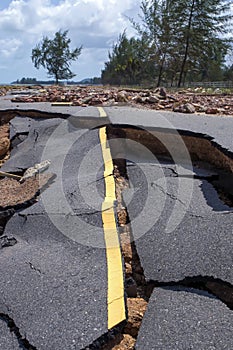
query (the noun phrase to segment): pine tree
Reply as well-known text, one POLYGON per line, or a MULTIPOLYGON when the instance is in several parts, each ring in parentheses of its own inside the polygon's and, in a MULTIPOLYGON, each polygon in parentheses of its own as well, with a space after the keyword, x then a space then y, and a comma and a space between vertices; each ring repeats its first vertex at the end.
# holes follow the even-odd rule
POLYGON ((187 71, 187 66, 195 66, 195 62, 207 54, 211 47, 213 48, 217 40, 221 40, 223 50, 225 51, 228 41, 219 37, 227 33, 229 29, 229 23, 233 17, 230 14, 230 1, 212 0, 180 0, 175 2, 174 1, 174 6, 182 19, 182 23, 179 23, 176 34, 178 43, 177 47, 180 48, 181 57, 182 57, 179 75, 178 86, 179 88, 184 82, 185 75, 187 71))
POLYGON ((44 37, 42 41, 32 50, 32 61, 37 69, 41 66, 47 69, 48 75, 55 78, 57 84, 59 80, 66 79, 70 79, 75 76, 70 69, 70 62, 78 59, 79 55, 81 54, 82 46, 71 51, 69 46, 71 41, 67 36, 68 32, 67 30, 63 32, 61 30, 57 32, 56 31, 54 39, 49 39, 48 37, 44 37))
POLYGON ((105 67, 102 73, 102 79, 103 83, 107 83, 119 85, 130 85, 139 83, 143 79, 147 79, 151 72, 151 69, 148 68, 149 63, 147 59, 147 55, 144 51, 148 49, 148 45, 146 43, 146 38, 142 40, 134 38, 127 39, 125 30, 119 37, 117 43, 114 44, 111 52, 109 52, 109 61, 105 63, 105 67))
MULTIPOLYGON (((160 85, 163 77, 167 79, 170 78, 172 84, 175 81, 178 73, 177 86, 184 84, 187 74, 197 70, 200 66, 200 62, 203 62, 211 50, 213 51, 217 41, 222 43, 218 46, 218 50, 221 57, 226 54, 229 44, 229 40, 224 39, 224 34, 229 33, 229 28, 232 18, 230 11, 231 1, 217 0, 178 0, 174 1, 164 0, 143 0, 141 4, 141 9, 142 13, 140 16, 141 25, 132 19, 130 20, 133 26, 136 30, 139 36, 146 36, 149 44, 148 56, 147 58, 150 62, 153 58, 157 79, 157 85, 160 85)), ((217 62, 222 65, 222 61, 217 62)))

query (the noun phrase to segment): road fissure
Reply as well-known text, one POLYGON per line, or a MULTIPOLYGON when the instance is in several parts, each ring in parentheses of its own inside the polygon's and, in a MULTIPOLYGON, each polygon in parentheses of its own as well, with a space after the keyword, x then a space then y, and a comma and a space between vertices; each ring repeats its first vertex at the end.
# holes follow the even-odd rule
MULTIPOLYGON (((108 145, 106 131, 106 127, 99 129, 99 135, 104 163, 105 196, 102 206, 102 216, 107 259, 108 275, 108 329, 111 329, 125 320, 126 316, 124 294, 124 283, 122 259, 117 227, 116 226, 116 221, 115 212, 113 208, 116 200, 114 175, 110 176, 108 175, 113 173, 113 164, 110 150, 108 145)), ((99 108, 100 117, 106 117, 105 111, 101 108, 99 108)))

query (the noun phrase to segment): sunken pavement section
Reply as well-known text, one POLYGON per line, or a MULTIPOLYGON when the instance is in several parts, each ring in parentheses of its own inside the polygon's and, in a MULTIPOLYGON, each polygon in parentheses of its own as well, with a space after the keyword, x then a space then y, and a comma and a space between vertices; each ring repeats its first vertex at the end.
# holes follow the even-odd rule
MULTIPOLYGON (((70 121, 59 118, 37 120, 36 119, 17 117, 11 120, 11 140, 14 145, 10 159, 0 170, 19 173, 41 161, 44 156, 52 161, 49 171, 56 175, 55 179, 41 195, 37 202, 24 210, 20 205, 6 225, 3 235, 9 240, 13 237, 17 244, 4 246, 0 251, 1 280, 0 285, 0 319, 1 323, 0 348, 17 349, 23 347, 27 349, 79 349, 86 348, 96 340, 108 332, 107 295, 108 287, 106 253, 104 246, 102 215, 101 207, 104 196, 103 163, 98 130, 81 129, 75 125, 74 119, 70 121), (82 163, 86 156, 87 162, 82 163)), ((2 207, 1 215, 7 214, 2 207)))
MULTIPOLYGON (((17 115, 11 122, 11 140, 13 147, 10 158, 0 170, 20 173, 45 157, 51 160, 49 171, 57 176, 41 194, 37 202, 29 207, 17 209, 6 225, 4 235, 9 239, 14 238, 17 242, 0 250, 1 281, 0 286, 0 349, 78 349, 101 348, 101 341, 95 341, 108 332, 107 319, 107 269, 102 228, 101 205, 104 197, 103 164, 98 135, 98 127, 110 122, 113 126, 112 134, 120 129, 124 139, 111 144, 113 154, 127 160, 125 169, 131 186, 123 191, 123 197, 130 221, 130 227, 147 286, 151 286, 148 306, 137 338, 136 349, 175 350, 187 349, 206 350, 233 349, 232 335, 233 331, 233 269, 232 208, 222 201, 210 180, 216 177, 216 165, 224 167, 226 181, 231 184, 233 168, 233 144, 232 140, 233 118, 181 115, 172 113, 144 111, 130 108, 105 108, 108 117, 100 120, 97 108, 53 107, 41 103, 35 107, 28 105, 18 107, 4 106, 7 118, 17 115), (135 143, 125 140, 132 132, 132 140, 137 143, 143 137, 144 129, 167 135, 175 127, 183 137, 198 137, 197 145, 191 150, 197 153, 206 145, 201 142, 208 142, 223 155, 221 160, 207 169, 197 160, 192 168, 181 160, 178 164, 165 157, 161 160, 145 150, 134 148, 135 143), (43 115, 57 113, 56 117, 42 119, 30 118, 30 113, 36 113, 37 107, 43 115), (174 209, 176 214, 174 228, 168 225, 174 209), (218 282, 219 294, 210 286, 218 282), (228 293, 224 296, 227 287, 228 293)), ((171 138, 162 137, 167 149, 172 149, 171 138)), ((212 164, 219 157, 213 153, 212 164)), ((185 144, 192 144, 194 139, 185 144)))

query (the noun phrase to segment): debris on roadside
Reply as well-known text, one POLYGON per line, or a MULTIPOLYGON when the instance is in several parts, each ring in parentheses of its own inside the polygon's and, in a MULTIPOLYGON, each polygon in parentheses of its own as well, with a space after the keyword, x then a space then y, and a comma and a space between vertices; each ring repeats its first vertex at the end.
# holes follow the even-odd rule
MULTIPOLYGON (((177 91, 173 90, 169 92, 164 87, 147 89, 120 88, 107 86, 50 86, 52 85, 41 88, 40 86, 33 88, 28 95, 12 94, 11 102, 20 103, 49 102, 53 106, 79 106, 83 107, 88 106, 115 106, 127 105, 157 110, 168 110, 183 113, 203 113, 212 114, 233 115, 233 109, 232 94, 226 94, 218 90, 211 93, 204 89, 186 89, 177 91)), ((6 94, 8 90, 5 89, 0 95, 6 94)))
POLYGON ((49 160, 46 160, 42 162, 34 165, 34 166, 27 169, 24 174, 20 179, 19 181, 22 183, 23 182, 28 178, 35 176, 38 173, 40 173, 44 171, 48 168, 51 163, 49 160))

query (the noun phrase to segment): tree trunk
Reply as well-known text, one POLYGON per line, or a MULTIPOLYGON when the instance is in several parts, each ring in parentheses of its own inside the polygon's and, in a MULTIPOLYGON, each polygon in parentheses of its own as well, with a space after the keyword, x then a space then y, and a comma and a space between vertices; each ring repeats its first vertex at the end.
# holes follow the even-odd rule
POLYGON ((192 0, 192 4, 189 17, 188 25, 187 30, 187 34, 185 46, 185 52, 181 67, 178 84, 178 87, 180 87, 182 82, 184 71, 188 55, 189 51, 190 39, 190 30, 192 25, 193 15, 194 10, 195 0, 192 0))
POLYGON ((58 85, 59 83, 58 76, 55 72, 55 84, 58 85))
POLYGON ((157 87, 160 87, 161 79, 162 81, 162 76, 164 65, 165 60, 166 56, 166 52, 163 56, 162 61, 160 67, 159 74, 158 78, 157 87))

